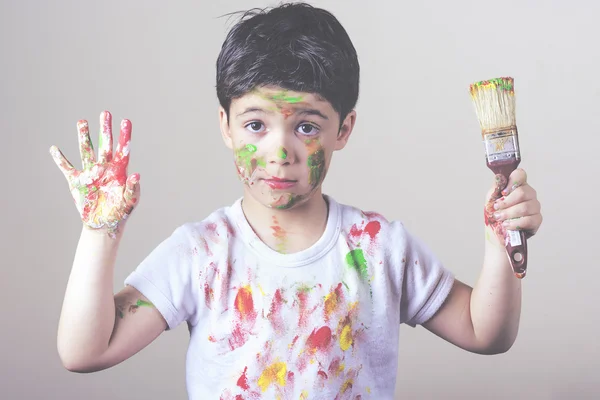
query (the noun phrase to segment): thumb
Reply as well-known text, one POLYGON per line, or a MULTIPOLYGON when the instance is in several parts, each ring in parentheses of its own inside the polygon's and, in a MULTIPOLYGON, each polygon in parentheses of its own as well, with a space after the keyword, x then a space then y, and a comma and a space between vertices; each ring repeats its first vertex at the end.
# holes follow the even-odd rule
POLYGON ((124 194, 124 198, 128 206, 132 208, 139 202, 140 192, 140 184, 139 186, 140 177, 139 173, 135 173, 128 177, 125 186, 124 194))

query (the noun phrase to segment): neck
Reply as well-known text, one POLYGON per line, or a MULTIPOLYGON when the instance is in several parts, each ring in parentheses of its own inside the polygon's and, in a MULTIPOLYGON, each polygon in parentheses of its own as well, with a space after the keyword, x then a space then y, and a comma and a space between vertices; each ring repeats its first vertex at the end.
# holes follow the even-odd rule
POLYGON ((308 248, 318 241, 325 230, 328 214, 328 206, 319 188, 308 200, 290 210, 285 210, 270 208, 258 203, 246 188, 242 204, 242 208, 249 224, 260 239, 271 248, 282 253, 294 253, 308 248))

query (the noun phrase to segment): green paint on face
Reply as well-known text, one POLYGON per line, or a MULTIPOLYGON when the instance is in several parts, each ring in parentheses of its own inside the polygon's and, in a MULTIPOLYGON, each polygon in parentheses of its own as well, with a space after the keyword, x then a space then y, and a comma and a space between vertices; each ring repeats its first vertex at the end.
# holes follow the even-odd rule
POLYGON ((266 161, 262 158, 255 158, 254 155, 257 151, 257 147, 252 144, 248 144, 243 147, 235 151, 236 163, 239 167, 243 168, 247 178, 251 178, 250 177, 257 166, 264 167, 266 166, 266 161))
POLYGON ((287 159, 287 150, 283 147, 281 147, 278 154, 281 159, 287 159))
POLYGON ((314 187, 320 183, 323 173, 325 169, 325 160, 324 153, 323 149, 319 149, 309 156, 307 163, 310 170, 309 177, 309 184, 314 187))
POLYGON ((355 249, 351 251, 346 255, 346 262, 349 267, 355 269, 363 279, 368 279, 368 272, 367 263, 362 249, 355 249))
POLYGON ((290 104, 295 104, 300 102, 304 99, 303 98, 302 96, 288 96, 286 91, 281 91, 281 92, 274 94, 273 94, 269 96, 272 101, 277 102, 277 103, 282 102, 290 104))
POLYGON ((136 303, 136 306, 139 306, 154 307, 152 303, 150 302, 139 299, 138 299, 136 303))
POLYGON ((237 150, 236 155, 240 158, 245 158, 243 159, 249 158, 257 151, 257 147, 255 145, 251 144, 247 144, 247 145, 237 150))
POLYGON ((291 194, 290 195, 290 196, 287 202, 287 203, 277 205, 277 206, 274 207, 277 209, 288 209, 294 206, 294 205, 303 197, 291 194))

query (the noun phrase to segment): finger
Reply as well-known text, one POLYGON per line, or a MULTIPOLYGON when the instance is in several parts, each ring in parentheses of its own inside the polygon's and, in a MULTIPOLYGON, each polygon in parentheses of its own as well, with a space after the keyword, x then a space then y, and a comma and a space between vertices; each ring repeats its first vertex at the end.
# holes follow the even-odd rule
POLYGON ((98 159, 99 163, 106 163, 112 161, 113 151, 113 146, 112 123, 112 115, 107 111, 103 111, 100 115, 100 130, 98 150, 98 159))
POLYGON ((522 231, 527 231, 532 235, 536 233, 542 221, 542 217, 540 213, 532 215, 522 217, 503 221, 502 224, 507 230, 522 231))
POLYGON ((520 168, 516 168, 510 175, 506 186, 502 192, 502 196, 507 196, 519 187, 524 185, 527 181, 527 175, 525 171, 520 168))
POLYGON ((80 153, 83 167, 83 169, 90 169, 95 162, 95 157, 92 143, 89 135, 89 131, 88 122, 85 120, 80 120, 77 125, 79 136, 80 153))
POLYGON ((132 126, 130 121, 126 119, 121 121, 120 130, 120 135, 119 142, 116 149, 114 160, 115 162, 122 163, 127 166, 129 159, 130 144, 131 138, 132 126))
POLYGON ((70 180, 76 171, 72 164, 68 161, 61 151, 57 148, 59 147, 52 145, 49 151, 52 157, 56 164, 63 174, 67 180, 70 180))
POLYGON ((494 219, 501 221, 506 220, 528 216, 534 215, 540 213, 541 209, 541 206, 539 202, 535 200, 528 200, 530 201, 521 202, 515 205, 508 208, 499 210, 494 213, 494 219))
POLYGON ((125 186, 124 194, 124 198, 128 207, 128 214, 131 210, 137 204, 139 200, 140 190, 139 179, 140 181, 140 174, 136 173, 130 176, 127 180, 125 186))
POLYGON ((518 187, 507 196, 504 196, 498 199, 495 203, 494 208, 499 210, 508 208, 524 202, 536 199, 537 194, 535 190, 529 185, 525 184, 526 185, 518 187))

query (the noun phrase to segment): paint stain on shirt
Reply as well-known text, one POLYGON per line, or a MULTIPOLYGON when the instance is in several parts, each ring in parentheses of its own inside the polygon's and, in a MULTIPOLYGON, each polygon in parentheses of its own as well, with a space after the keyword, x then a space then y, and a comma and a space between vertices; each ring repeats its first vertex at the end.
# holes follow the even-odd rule
POLYGON ((258 385, 263 393, 272 385, 277 385, 282 387, 286 385, 286 380, 287 366, 285 362, 275 362, 264 369, 258 380, 258 385))

